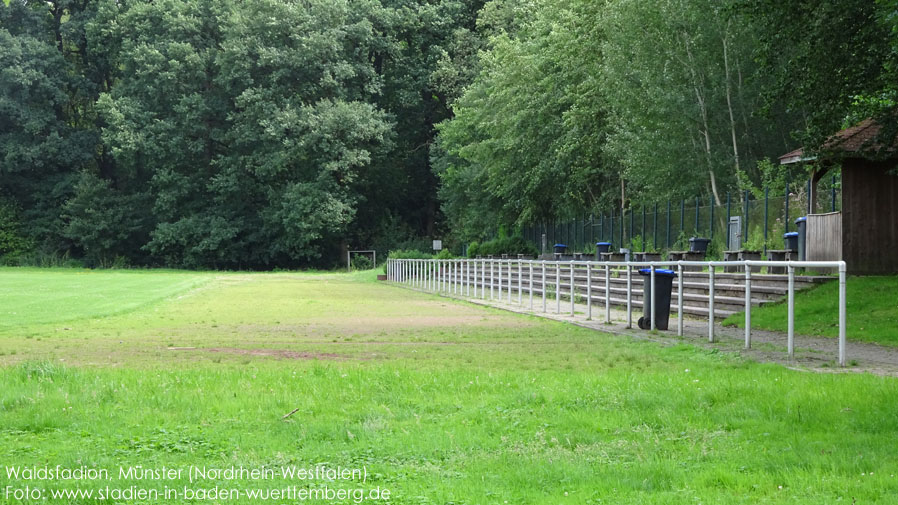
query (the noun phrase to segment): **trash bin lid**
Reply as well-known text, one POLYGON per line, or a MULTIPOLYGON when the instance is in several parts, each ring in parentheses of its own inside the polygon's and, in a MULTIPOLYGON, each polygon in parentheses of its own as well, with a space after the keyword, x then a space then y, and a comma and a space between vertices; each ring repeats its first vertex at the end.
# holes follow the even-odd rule
POLYGON ((796 219, 795 222, 797 224, 800 222, 808 220, 806 216, 803 216, 796 219))
MULTIPOLYGON (((655 269, 656 276, 661 275, 675 277, 676 273, 672 270, 666 269, 655 269)), ((651 268, 646 268, 644 269, 640 269, 639 272, 642 275, 651 275, 651 268)))
POLYGON ((692 237, 688 240, 691 241, 705 241, 710 242, 710 239, 701 237, 692 237))
POLYGON ((557 243, 552 247, 568 247, 565 244, 557 243))
POLYGON ((611 245, 611 242, 597 242, 596 245, 611 245))
POLYGON ((789 237, 796 237, 800 234, 797 232, 788 232, 783 235, 784 238, 789 237))

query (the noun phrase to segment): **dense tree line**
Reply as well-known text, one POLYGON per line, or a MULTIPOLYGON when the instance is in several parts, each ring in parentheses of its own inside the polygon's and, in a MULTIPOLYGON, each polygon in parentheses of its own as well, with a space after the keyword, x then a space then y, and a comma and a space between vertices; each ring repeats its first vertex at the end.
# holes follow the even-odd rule
POLYGON ((430 167, 429 148, 436 133, 433 124, 450 117, 449 102, 456 89, 437 73, 449 74, 470 48, 464 39, 475 30, 480 1, 353 0, 261 0, 253 3, 228 0, 53 0, 49 1, 13 0, 0 5, 0 216, 0 252, 9 258, 42 255, 82 258, 89 264, 126 263, 219 268, 267 268, 336 263, 345 247, 397 247, 433 233, 438 223, 437 179, 430 167))
POLYGON ((720 203, 724 192, 759 186, 784 171, 767 161, 801 145, 813 152, 831 133, 867 117, 877 117, 894 135, 898 5, 894 0, 817 0, 793 2, 770 0, 535 0, 513 30, 491 35, 480 58, 481 70, 454 106, 455 117, 439 125, 440 135, 433 151, 434 167, 439 171, 446 218, 459 240, 478 240, 490 236, 497 222, 509 229, 521 225, 664 200, 699 196, 720 203))
POLYGON ((653 199, 701 195, 718 200, 725 191, 762 183, 764 161, 800 145, 818 147, 830 132, 871 115, 893 129, 898 74, 898 2, 894 0, 727 1, 695 0, 258 0, 5 0, 0 5, 0 257, 11 263, 72 256, 92 265, 116 263, 204 268, 268 268, 335 264, 347 247, 426 250, 429 238, 441 236, 453 244, 490 238, 494 230, 653 199))

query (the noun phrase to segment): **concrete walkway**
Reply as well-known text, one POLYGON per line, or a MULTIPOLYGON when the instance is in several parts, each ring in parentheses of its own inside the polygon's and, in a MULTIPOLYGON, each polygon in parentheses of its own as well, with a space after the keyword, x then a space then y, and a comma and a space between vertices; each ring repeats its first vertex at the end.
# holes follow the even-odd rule
POLYGON ((789 359, 787 352, 787 335, 783 333, 753 329, 752 334, 752 345, 750 349, 744 349, 744 329, 715 324, 715 343, 708 342, 708 323, 706 319, 684 318, 684 337, 677 337, 676 305, 672 307, 668 331, 653 331, 638 329, 637 322, 642 313, 641 309, 632 311, 633 328, 626 327, 627 314, 625 309, 611 308, 611 324, 605 324, 605 305, 592 306, 592 319, 587 319, 587 305, 575 304, 573 317, 570 313, 570 300, 561 300, 560 313, 556 312, 556 302, 553 297, 546 300, 546 312, 542 312, 542 298, 534 296, 531 312, 528 296, 524 293, 521 304, 517 303, 517 291, 513 291, 511 304, 505 291, 502 301, 467 297, 438 293, 442 296, 509 311, 557 320, 596 330, 669 345, 684 343, 736 353, 746 358, 758 361, 780 363, 791 368, 821 372, 866 372, 881 375, 898 376, 898 348, 870 343, 847 341, 847 366, 843 368, 838 367, 838 343, 836 338, 811 337, 795 335, 795 359, 789 359))

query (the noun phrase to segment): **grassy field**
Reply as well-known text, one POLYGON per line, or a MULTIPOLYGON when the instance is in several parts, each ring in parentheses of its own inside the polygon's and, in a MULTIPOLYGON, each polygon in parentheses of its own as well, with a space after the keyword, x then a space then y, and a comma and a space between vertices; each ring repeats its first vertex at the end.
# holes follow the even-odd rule
MULTIPOLYGON (((47 299, 64 300, 57 313, 38 301, 15 306, 17 323, 0 325, 0 458, 3 466, 55 465, 111 469, 110 481, 21 481, 0 468, 0 492, 28 485, 48 490, 113 488, 268 489, 289 485, 280 480, 137 481, 117 478, 118 466, 271 467, 318 464, 367 469, 367 482, 298 482, 299 486, 390 489, 393 504, 744 504, 897 503, 898 461, 894 456, 898 425, 898 382, 892 378, 855 374, 813 374, 683 345, 665 347, 536 318, 512 314, 377 283, 373 271, 355 274, 289 274, 93 273, 0 269, 5 313, 18 294, 47 288, 47 299), (126 311, 102 302, 117 296, 130 304, 126 311)), ((76 498, 54 501, 3 499, 1 503, 154 503, 150 500, 76 498)), ((205 503, 295 503, 299 500, 260 500, 206 499, 205 503)), ((179 496, 159 503, 197 503, 179 496)))
MULTIPOLYGON (((851 340, 874 342, 898 347, 898 276, 880 276, 876 277, 849 277, 846 284, 847 336, 851 340)), ((796 293, 795 305, 795 332, 800 335, 838 337, 838 282, 829 282, 812 289, 796 293)), ((784 302, 752 309, 752 327, 783 332, 787 332, 787 304, 784 302)), ((723 324, 744 327, 744 312, 728 317, 723 324)))

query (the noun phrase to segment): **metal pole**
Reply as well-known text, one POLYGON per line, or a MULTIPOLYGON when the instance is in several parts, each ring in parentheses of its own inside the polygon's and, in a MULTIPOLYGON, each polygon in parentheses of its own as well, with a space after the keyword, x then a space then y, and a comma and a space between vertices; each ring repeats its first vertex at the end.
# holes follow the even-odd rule
POLYGON ((785 201, 784 206, 785 232, 789 232, 790 221, 789 218, 789 203, 790 199, 789 184, 788 179, 785 183, 785 201))
POLYGON ((745 269, 745 348, 750 350, 751 344, 751 267, 747 262, 743 262, 745 269))
POLYGON ((683 337, 683 328, 684 324, 683 317, 684 296, 683 273, 683 268, 682 261, 677 261, 678 281, 678 324, 677 335, 683 337))
POLYGON ((835 174, 832 174, 831 179, 831 212, 836 212, 836 188, 835 183, 836 181, 835 174))
POLYGON ((700 208, 700 198, 696 196, 695 207, 696 207, 695 212, 695 225, 694 229, 695 237, 699 235, 700 208))
POLYGON ((510 260, 507 262, 508 266, 508 304, 512 303, 513 279, 512 261, 510 260))
POLYGON ((709 342, 715 342, 715 330, 714 326, 715 312, 715 268, 713 265, 709 265, 709 313, 708 334, 709 342))
POLYGON ((591 263, 587 263, 586 268, 586 286, 587 320, 592 320, 592 292, 591 288, 592 280, 592 272, 591 263))
POLYGON ((681 199, 680 220, 680 233, 684 233, 684 227, 685 205, 685 199, 681 199))
POLYGON ((715 202, 713 198, 709 198, 709 238, 713 238, 714 220, 714 216, 715 202))
POLYGON ((494 278, 494 260, 490 259, 489 261, 490 267, 490 300, 494 300, 494 283, 495 285, 494 278))
POLYGON ((749 190, 744 190, 744 222, 743 245, 749 238, 750 199, 749 190))
POLYGON ((541 263, 541 283, 542 287, 541 291, 542 295, 542 311, 547 313, 547 298, 546 267, 546 263, 544 259, 541 263))
POLYGON ((528 261, 528 268, 529 276, 528 274, 529 284, 528 292, 529 298, 529 309, 532 313, 533 309, 533 265, 532 261, 528 261))
POLYGON ((561 266, 560 262, 555 261, 555 266, 556 280, 555 284, 556 306, 556 313, 560 314, 560 274, 561 266))
POLYGON ((671 240, 670 242, 671 236, 670 238, 671 232, 671 203, 669 198, 667 202, 666 231, 666 247, 670 249, 671 240))
POLYGON ((503 263, 501 259, 500 259, 497 266, 498 268, 498 283, 497 287, 498 295, 498 301, 502 302, 502 285, 503 263))
POLYGON ((839 264, 839 362, 840 366, 846 366, 846 353, 847 313, 846 309, 847 291, 846 283, 847 279, 847 271, 846 264, 844 261, 839 264))
POLYGON ((731 203, 730 194, 731 193, 727 192, 726 208, 726 212, 727 212, 725 225, 726 249, 730 251, 730 240, 729 223, 731 215, 731 203))
POLYGON ((651 270, 650 275, 650 330, 656 330, 655 322, 656 310, 655 298, 656 300, 655 266, 653 262, 650 266, 651 270))
POLYGON ((351 264, 350 257, 351 253, 348 251, 347 252, 347 272, 350 272, 351 270, 351 264))
POLYGON ((605 322, 610 324, 611 320, 610 305, 610 265, 606 261, 605 268, 605 322))
MULTIPOLYGON (((767 253, 768 231, 769 209, 769 187, 765 187, 765 194, 764 217, 764 250, 765 258, 767 253)), ((770 267, 768 267, 767 272, 770 273, 770 267)))
POLYGON ((570 274, 570 315, 573 317, 575 314, 575 264, 571 261, 570 274))
POLYGON ((485 299, 486 295, 486 260, 481 261, 481 299, 485 299))
POLYGON ((653 232, 653 248, 658 249, 658 232, 657 228, 658 214, 658 206, 656 202, 654 205, 653 232))
POLYGON ((522 304, 523 281, 523 264, 520 259, 518 262, 518 275, 519 279, 518 288, 518 304, 522 304))
POLYGON ((788 278, 787 325, 787 344, 788 354, 790 359, 794 359, 794 280, 795 268, 791 265, 787 266, 788 278))
POLYGON ((465 293, 467 297, 471 297, 471 280, 470 276, 471 272, 471 266, 469 260, 465 259, 463 262, 465 266, 465 283, 466 289, 465 293))
POLYGON ((632 269, 628 261, 626 265, 627 277, 627 328, 632 328, 632 269))

